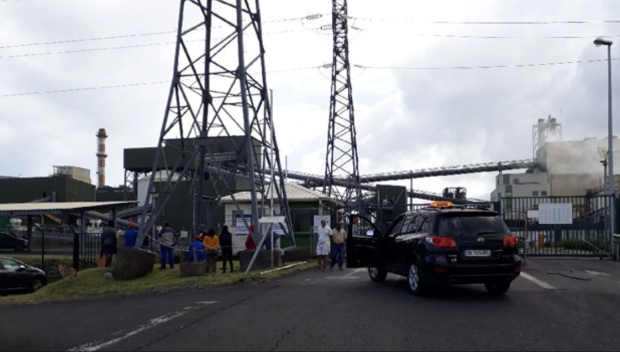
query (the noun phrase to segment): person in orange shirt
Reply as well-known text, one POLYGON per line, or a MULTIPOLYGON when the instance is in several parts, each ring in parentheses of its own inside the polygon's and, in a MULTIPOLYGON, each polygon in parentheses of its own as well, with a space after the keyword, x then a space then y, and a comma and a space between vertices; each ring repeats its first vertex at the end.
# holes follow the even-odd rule
POLYGON ((219 239, 214 229, 210 228, 207 233, 204 237, 203 242, 206 250, 207 268, 207 274, 211 273, 215 276, 216 270, 218 251, 218 247, 220 246, 219 239))

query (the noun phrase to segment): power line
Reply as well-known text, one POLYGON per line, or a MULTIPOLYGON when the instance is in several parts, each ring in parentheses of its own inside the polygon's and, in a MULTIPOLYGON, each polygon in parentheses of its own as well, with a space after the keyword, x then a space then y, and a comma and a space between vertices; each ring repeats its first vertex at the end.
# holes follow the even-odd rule
POLYGON ((613 24, 620 23, 620 20, 583 20, 561 21, 434 21, 412 20, 386 19, 382 19, 363 17, 349 16, 349 18, 356 20, 378 22, 411 23, 440 24, 476 25, 541 25, 564 24, 613 24))
POLYGON ((17 96, 34 95, 71 92, 91 90, 108 89, 127 87, 139 86, 146 85, 150 85, 166 83, 170 83, 170 81, 158 81, 156 82, 152 82, 134 83, 118 85, 106 86, 91 87, 79 88, 66 89, 62 90, 40 91, 6 94, 0 95, 0 98, 17 96))
MULTIPOLYGON (((0 59, 18 58, 23 57, 41 56, 50 55, 67 54, 89 52, 126 49, 147 47, 176 44, 176 41, 172 42, 164 42, 144 44, 140 44, 124 46, 114 47, 93 48, 89 49, 82 49, 65 51, 21 54, 5 56, 0 56, 0 59)), ((263 33, 263 35, 267 35, 287 33, 292 32, 299 31, 297 30, 287 30, 285 31, 271 32, 263 33)), ((186 40, 183 42, 204 42, 204 38, 199 39, 191 40, 186 40)), ((215 38, 215 40, 220 40, 226 38, 215 38)))
POLYGON ((176 31, 165 31, 161 32, 157 32, 134 34, 130 34, 114 36, 98 37, 95 38, 77 39, 61 40, 48 42, 34 43, 19 44, 0 46, 0 49, 15 48, 21 47, 38 46, 58 44, 71 43, 91 41, 96 41, 127 38, 134 37, 150 36, 176 33, 176 31))
MULTIPOLYGON (((92 41, 96 41, 137 37, 171 34, 176 34, 178 30, 171 30, 169 31, 165 31, 145 33, 128 34, 122 35, 99 37, 91 38, 75 39, 59 40, 47 42, 18 44, 0 46, 0 49, 14 48, 21 47, 38 46, 59 44, 92 41)), ((300 18, 299 17, 279 19, 267 21, 263 21, 262 23, 276 23, 292 21, 307 20, 314 20, 322 17, 324 14, 313 14, 315 15, 310 15, 300 18)), ((229 26, 218 26, 212 28, 232 28, 229 26)), ((275 34, 281 32, 272 32, 263 34, 275 34)), ((290 32, 295 30, 291 30, 290 32)))
MULTIPOLYGON (((467 35, 439 34, 417 33, 407 33, 408 36, 433 37, 445 38, 464 39, 588 39, 601 37, 604 38, 619 38, 620 35, 596 35, 574 36, 489 36, 467 35)), ((361 31, 367 31, 367 29, 355 28, 361 31)))
MULTIPOLYGON (((117 85, 88 87, 65 89, 60 90, 38 91, 18 93, 14 93, 4 94, 0 95, 0 98, 20 96, 49 94, 93 90, 111 89, 129 87, 163 84, 165 83, 169 84, 170 82, 168 79, 163 81, 159 81, 136 83, 121 84, 117 85)), ((270 71, 266 72, 271 74, 276 73, 289 72, 307 70, 320 68, 323 66, 308 66, 310 67, 305 67, 270 71)))
MULTIPOLYGON (((559 62, 524 64, 505 65, 473 66, 462 66, 440 67, 412 67, 380 66, 374 66, 354 65, 355 67, 365 69, 382 69, 405 70, 451 70, 480 69, 510 68, 518 68, 542 66, 553 66, 560 65, 577 64, 601 62, 606 62, 608 59, 597 59, 595 60, 583 60, 559 62)), ((612 61, 620 60, 620 58, 611 58, 612 61)))

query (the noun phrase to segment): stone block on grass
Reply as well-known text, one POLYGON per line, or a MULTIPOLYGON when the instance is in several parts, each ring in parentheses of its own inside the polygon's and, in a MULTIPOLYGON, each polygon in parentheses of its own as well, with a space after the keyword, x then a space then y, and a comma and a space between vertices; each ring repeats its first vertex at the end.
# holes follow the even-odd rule
POLYGON ((201 276, 206 275, 207 271, 207 265, 206 261, 202 261, 198 262, 195 261, 191 262, 187 261, 180 264, 180 276, 182 277, 201 276))
MULTIPOLYGON (((271 250, 262 249, 260 250, 252 268, 252 270, 258 270, 267 269, 271 268, 271 250)), ((248 250, 238 252, 238 255, 240 263, 241 271, 245 271, 249 265, 256 250, 248 250)), ((281 260, 277 252, 274 252, 274 263, 275 267, 280 266, 281 260)))
POLYGON ((289 262, 306 261, 310 260, 311 255, 309 247, 298 246, 289 247, 283 248, 284 252, 284 258, 287 263, 289 262))
POLYGON ((116 266, 113 271, 113 274, 115 278, 123 280, 132 280, 143 277, 152 272, 156 259, 156 254, 139 248, 126 248, 122 247, 118 249, 116 261, 116 266))

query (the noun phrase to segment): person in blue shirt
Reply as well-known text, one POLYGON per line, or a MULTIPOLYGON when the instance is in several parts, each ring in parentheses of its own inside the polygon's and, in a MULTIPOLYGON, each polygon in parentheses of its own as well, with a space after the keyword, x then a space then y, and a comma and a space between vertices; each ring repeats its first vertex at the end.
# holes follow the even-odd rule
MULTIPOLYGON (((279 247, 277 241, 282 236, 276 233, 275 233, 273 241, 274 249, 273 247, 274 251, 278 253, 282 261, 282 265, 284 266, 285 265, 285 261, 284 256, 285 252, 279 247)), ((264 242, 264 248, 268 250, 272 250, 272 241, 271 237, 272 231, 268 231, 264 242)))
POLYGON ((193 242, 189 244, 189 261, 205 261, 206 259, 206 250, 204 245, 202 241, 201 240, 201 235, 196 235, 193 242), (194 258, 194 250, 195 248, 196 255, 194 258))
POLYGON ((138 231, 134 228, 134 224, 130 222, 128 226, 128 228, 125 232, 124 237, 125 235, 125 247, 128 248, 135 247, 137 238, 138 236, 138 231))

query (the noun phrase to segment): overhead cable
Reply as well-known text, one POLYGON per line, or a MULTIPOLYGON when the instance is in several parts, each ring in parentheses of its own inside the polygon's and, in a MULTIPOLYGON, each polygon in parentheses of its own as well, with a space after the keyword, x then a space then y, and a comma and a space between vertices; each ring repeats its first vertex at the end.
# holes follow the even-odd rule
MULTIPOLYGON (((136 83, 121 84, 117 85, 101 86, 87 87, 66 89, 58 90, 38 91, 18 93, 0 94, 0 98, 17 96, 36 95, 62 93, 91 90, 110 89, 139 86, 152 85, 167 83, 171 83, 168 79, 163 81, 159 81, 136 83)), ((311 66, 305 67, 267 71, 266 73, 272 74, 277 73, 298 71, 314 69, 321 68, 321 66, 311 66)))
MULTIPOLYGON (((558 62, 540 63, 523 64, 501 65, 466 66, 457 66, 435 67, 409 67, 387 66, 380 66, 354 65, 354 67, 365 69, 381 69, 404 70, 455 70, 478 69, 514 68, 518 68, 542 66, 551 66, 560 65, 577 64, 601 62, 606 62, 608 59, 597 59, 593 60, 582 60, 558 62)), ((611 61, 619 60, 620 58, 612 58, 611 61)))

